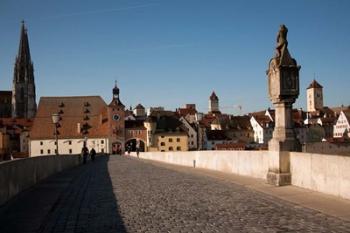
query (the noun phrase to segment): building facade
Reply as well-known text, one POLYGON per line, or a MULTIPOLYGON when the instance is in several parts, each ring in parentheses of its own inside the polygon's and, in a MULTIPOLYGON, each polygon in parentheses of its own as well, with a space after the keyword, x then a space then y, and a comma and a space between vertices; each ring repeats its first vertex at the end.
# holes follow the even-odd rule
POLYGON ((146 143, 148 151, 159 151, 163 152, 170 151, 189 151, 188 142, 188 135, 187 131, 185 127, 182 123, 175 115, 176 114, 166 111, 161 112, 154 112, 148 117, 144 123, 144 125, 147 131, 147 139, 146 143))
POLYGON ((121 102, 119 96, 119 89, 116 85, 113 90, 113 99, 108 106, 100 96, 83 96, 61 97, 43 97, 40 99, 38 111, 33 124, 30 134, 30 156, 36 156, 52 154, 79 154, 85 142, 89 150, 93 148, 99 153, 123 153, 125 149, 125 117, 124 106, 121 102), (53 114, 59 114, 59 122, 55 125, 52 120, 53 114), (56 144, 56 136, 57 134, 58 148, 56 144))
POLYGON ((346 111, 344 110, 342 111, 341 111, 339 116, 334 126, 334 129, 333 134, 334 138, 346 137, 350 137, 350 110, 346 111))
POLYGON ((194 124, 190 124, 186 119, 187 118, 182 117, 179 119, 187 130, 188 138, 188 146, 189 150, 197 150, 198 148, 198 143, 197 132, 194 124))
POLYGON ((323 109, 323 87, 315 80, 314 79, 307 89, 307 112, 312 112, 323 109))
POLYGON ((214 113, 212 114, 219 113, 220 113, 219 106, 219 99, 217 95, 216 95, 214 91, 213 91, 210 97, 209 98, 209 113, 214 113))

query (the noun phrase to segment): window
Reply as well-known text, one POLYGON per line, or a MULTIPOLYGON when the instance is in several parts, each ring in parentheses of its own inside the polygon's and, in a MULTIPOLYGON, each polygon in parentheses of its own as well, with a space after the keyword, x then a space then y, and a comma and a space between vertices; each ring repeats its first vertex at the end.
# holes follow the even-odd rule
POLYGON ((102 153, 104 153, 104 149, 102 147, 101 152, 102 153))
POLYGON ((169 151, 173 151, 173 147, 169 147, 169 151))
POLYGON ((176 149, 177 151, 181 151, 181 147, 179 145, 176 149))
POLYGON ((180 138, 177 138, 176 141, 179 142, 180 142, 180 138))
POLYGON ((191 134, 190 137, 193 138, 193 134, 191 134))
POLYGON ((162 138, 164 138, 163 134, 161 137, 162 138))
POLYGON ((69 154, 72 154, 72 149, 69 149, 69 154))
POLYGON ((44 142, 40 141, 40 145, 43 145, 43 143, 44 142))
POLYGON ((101 144, 104 144, 104 140, 101 140, 101 144))
POLYGON ((57 143, 55 140, 54 144, 56 145, 57 143))
POLYGON ((70 144, 68 145, 72 145, 72 141, 67 142, 70 144))
POLYGON ((161 152, 165 152, 165 150, 161 150, 161 152))
POLYGON ((44 152, 44 150, 42 148, 40 151, 40 154, 43 154, 44 152))
POLYGON ((172 142, 173 141, 172 138, 168 138, 170 139, 167 141, 172 142))
POLYGON ((162 141, 160 145, 162 146, 165 146, 165 143, 163 142, 162 141))
POLYGON ((54 152, 55 150, 55 154, 57 154, 57 150, 55 148, 54 152))
POLYGON ((191 145, 194 145, 194 143, 195 142, 191 141, 191 145))
POLYGON ((50 148, 49 150, 48 148, 47 153, 50 154, 51 152, 50 148))

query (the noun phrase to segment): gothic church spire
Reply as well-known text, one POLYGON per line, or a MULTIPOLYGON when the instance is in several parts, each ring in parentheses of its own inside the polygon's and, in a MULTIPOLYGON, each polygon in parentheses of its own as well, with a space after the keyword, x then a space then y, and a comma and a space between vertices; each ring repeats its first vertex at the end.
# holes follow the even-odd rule
POLYGON ((31 60, 27 30, 25 26, 24 21, 22 21, 19 48, 15 63, 14 72, 13 82, 12 105, 12 116, 22 118, 33 118, 35 115, 37 107, 36 104, 36 99, 34 77, 34 73, 33 64, 31 60))

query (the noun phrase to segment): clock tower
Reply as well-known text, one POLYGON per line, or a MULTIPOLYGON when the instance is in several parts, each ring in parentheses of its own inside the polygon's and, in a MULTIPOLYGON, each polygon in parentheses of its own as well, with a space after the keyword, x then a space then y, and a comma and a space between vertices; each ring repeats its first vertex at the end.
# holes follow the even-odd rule
POLYGON ((107 109, 109 126, 110 144, 111 147, 110 150, 114 154, 120 154, 124 153, 125 149, 124 147, 125 143, 125 107, 120 100, 120 99, 119 95, 120 91, 117 85, 117 83, 115 83, 115 87, 113 89, 113 98, 107 109))

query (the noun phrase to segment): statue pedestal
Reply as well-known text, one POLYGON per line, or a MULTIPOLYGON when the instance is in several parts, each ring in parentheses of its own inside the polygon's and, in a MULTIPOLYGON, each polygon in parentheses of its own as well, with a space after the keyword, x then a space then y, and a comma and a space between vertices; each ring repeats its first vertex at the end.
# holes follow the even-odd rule
POLYGON ((267 176, 267 183, 273 185, 277 186, 290 185, 291 183, 290 162, 290 157, 289 152, 285 151, 270 151, 269 154, 269 168, 267 176))
POLYGON ((275 127, 272 138, 269 142, 268 147, 270 152, 269 155, 269 170, 267 176, 267 182, 272 185, 279 186, 287 185, 291 184, 290 161, 289 151, 298 151, 298 145, 293 128, 292 119, 292 104, 293 100, 286 99, 282 101, 274 102, 275 110, 275 127))

